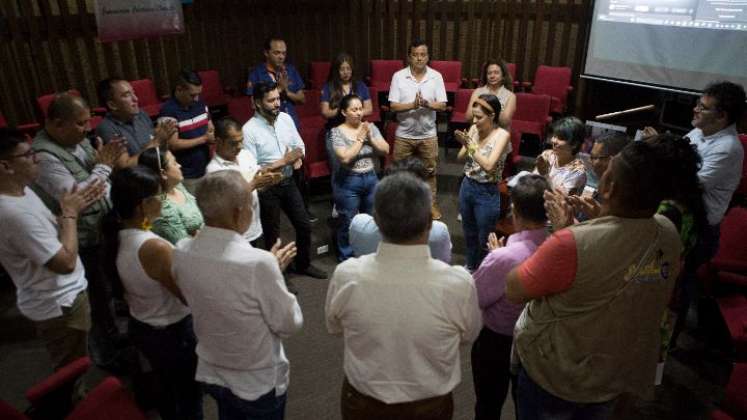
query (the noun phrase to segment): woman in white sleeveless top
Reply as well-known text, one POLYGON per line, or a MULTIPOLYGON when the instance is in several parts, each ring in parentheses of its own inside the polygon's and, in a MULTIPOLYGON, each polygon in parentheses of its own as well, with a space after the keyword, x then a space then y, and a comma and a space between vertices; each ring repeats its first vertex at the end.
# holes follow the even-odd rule
POLYGON ((504 129, 509 130, 514 113, 516 109, 516 97, 513 91, 513 82, 506 64, 503 60, 495 59, 490 58, 483 64, 480 81, 480 86, 474 90, 471 96, 465 115, 467 122, 471 124, 473 117, 472 111, 476 100, 480 95, 487 94, 495 95, 499 100, 501 107, 501 111, 499 117, 499 125, 504 129))
POLYGON ((116 269, 123 286, 131 317, 128 330, 131 340, 147 359, 161 383, 161 394, 157 396, 157 403, 162 419, 202 419, 202 393, 194 378, 197 360, 195 352, 196 340, 193 330, 190 312, 171 274, 171 260, 173 245, 150 231, 151 223, 160 216, 162 195, 159 176, 147 167, 140 165, 120 170, 113 174, 111 192, 113 218, 119 229, 117 248, 109 250, 112 255, 116 255, 116 269))

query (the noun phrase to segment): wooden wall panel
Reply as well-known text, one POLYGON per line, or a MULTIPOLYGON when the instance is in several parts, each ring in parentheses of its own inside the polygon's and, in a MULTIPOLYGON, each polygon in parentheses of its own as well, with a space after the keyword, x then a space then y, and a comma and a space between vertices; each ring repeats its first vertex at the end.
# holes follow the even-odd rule
POLYGON ((464 78, 478 78, 481 63, 489 56, 501 56, 508 61, 517 63, 519 80, 531 79, 538 64, 571 66, 577 78, 583 58, 583 48, 591 6, 591 0, 353 0, 342 2, 331 0, 197 0, 183 8, 186 30, 183 34, 145 40, 102 43, 97 39, 93 0, 16 0, 0 2, 0 110, 12 124, 35 120, 34 99, 44 94, 76 87, 96 105, 95 88, 98 80, 113 75, 120 75, 129 79, 152 78, 160 94, 168 94, 174 73, 183 68, 219 70, 224 84, 243 90, 248 69, 262 59, 262 43, 270 34, 280 34, 288 40, 289 58, 306 76, 309 62, 332 59, 338 52, 347 51, 355 57, 357 74, 364 76, 369 72, 369 59, 381 58, 404 59, 410 40, 424 35, 434 58, 462 60, 464 78))

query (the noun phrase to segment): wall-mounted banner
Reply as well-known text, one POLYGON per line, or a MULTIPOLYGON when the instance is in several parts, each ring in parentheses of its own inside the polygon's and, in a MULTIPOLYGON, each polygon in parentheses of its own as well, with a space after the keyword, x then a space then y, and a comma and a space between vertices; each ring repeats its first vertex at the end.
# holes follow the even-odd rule
POLYGON ((103 42, 144 38, 180 33, 184 33, 184 23, 181 0, 96 0, 95 8, 99 39, 103 42))

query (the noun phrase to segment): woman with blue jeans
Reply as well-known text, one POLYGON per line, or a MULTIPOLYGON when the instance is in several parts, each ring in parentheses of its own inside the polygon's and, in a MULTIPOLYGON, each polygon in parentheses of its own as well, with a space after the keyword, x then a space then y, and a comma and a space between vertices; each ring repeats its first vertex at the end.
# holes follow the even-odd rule
POLYGON ((484 94, 476 98, 472 108, 473 124, 467 132, 459 130, 455 130, 455 137, 462 145, 458 155, 459 160, 465 160, 464 175, 459 194, 459 205, 467 251, 467 269, 472 272, 477 269, 487 253, 486 245, 489 233, 493 231, 500 214, 500 195, 498 187, 507 154, 510 152, 510 134, 498 125, 501 106, 498 98, 491 94, 484 94))
POLYGON ((341 262, 352 256, 352 249, 349 243, 349 228, 352 218, 359 212, 370 213, 372 209, 374 192, 378 179, 375 172, 373 157, 376 153, 385 154, 390 150, 388 145, 375 125, 363 121, 363 102, 360 97, 354 94, 348 94, 340 100, 339 112, 345 121, 330 131, 330 138, 335 155, 340 164, 340 168, 334 177, 334 185, 333 192, 335 204, 339 216, 337 236, 338 258, 341 262))

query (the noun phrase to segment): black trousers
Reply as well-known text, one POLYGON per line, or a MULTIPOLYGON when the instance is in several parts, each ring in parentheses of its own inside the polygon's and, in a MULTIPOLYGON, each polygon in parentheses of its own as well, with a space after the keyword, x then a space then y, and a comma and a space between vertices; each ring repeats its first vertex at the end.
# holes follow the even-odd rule
POLYGON ((113 307, 113 284, 111 280, 105 273, 103 266, 104 262, 100 246, 79 248, 79 256, 83 265, 88 284, 87 289, 90 307, 91 321, 91 329, 89 333, 89 352, 92 359, 98 366, 113 368, 121 356, 116 339, 118 332, 115 322, 113 307))
POLYGON ((163 420, 199 420, 203 419, 201 386, 195 380, 195 373, 197 365, 197 357, 195 350, 197 341, 193 329, 192 315, 188 315, 180 321, 165 327, 155 327, 131 318, 129 322, 129 331, 132 341, 148 360, 155 372, 160 383, 160 394, 157 399, 160 415, 163 420))
POLYGON ((495 419, 500 420, 502 408, 509 390, 509 382, 513 383, 512 392, 512 397, 516 405, 516 377, 510 373, 510 357, 512 342, 512 336, 508 336, 497 333, 484 326, 472 347, 471 356, 473 382, 476 396, 475 413, 475 420, 495 419))
POLYGON ((274 244, 279 236, 280 220, 280 209, 284 212, 295 229, 297 253, 295 264, 297 270, 304 270, 310 265, 311 224, 299 190, 291 178, 286 178, 278 184, 259 192, 260 206, 260 215, 263 233, 265 248, 269 250, 274 244))

